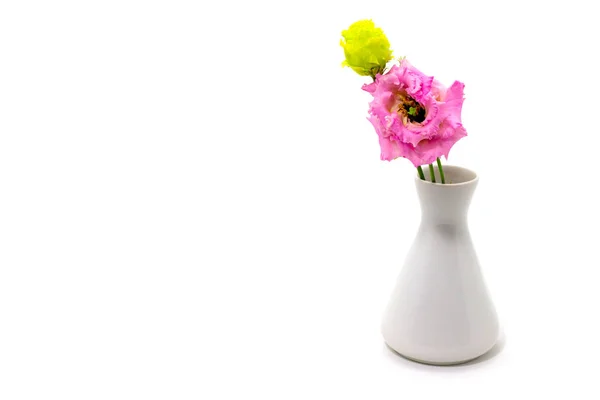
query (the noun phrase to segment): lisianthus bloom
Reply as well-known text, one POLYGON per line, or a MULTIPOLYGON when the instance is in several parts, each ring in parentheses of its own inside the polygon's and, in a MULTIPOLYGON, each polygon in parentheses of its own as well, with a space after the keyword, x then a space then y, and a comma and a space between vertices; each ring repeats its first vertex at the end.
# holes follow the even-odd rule
POLYGON ((369 119, 378 134, 381 150, 381 159, 389 161, 401 157, 409 159, 416 167, 434 162, 443 155, 447 158, 451 147, 461 138, 468 135, 461 122, 464 83, 456 81, 447 89, 432 77, 427 76, 412 66, 405 58, 399 65, 394 65, 386 75, 377 75, 374 82, 363 86, 363 89, 371 93, 374 98, 370 104, 369 119))
POLYGON ((346 58, 342 65, 351 67, 356 72, 360 75, 374 77, 379 73, 383 72, 388 61, 392 60, 392 52, 390 48, 390 44, 382 29, 375 26, 372 20, 362 20, 354 23, 346 30, 342 31, 343 40, 341 38, 340 45, 344 48, 344 53, 346 58))

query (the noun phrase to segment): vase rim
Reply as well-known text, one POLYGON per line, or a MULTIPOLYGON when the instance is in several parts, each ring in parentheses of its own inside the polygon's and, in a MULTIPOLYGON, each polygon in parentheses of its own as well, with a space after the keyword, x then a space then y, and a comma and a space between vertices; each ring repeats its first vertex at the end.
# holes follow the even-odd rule
POLYGON ((427 185, 433 185, 443 187, 453 187, 467 185, 476 183, 479 179, 478 175, 471 169, 453 165, 444 165, 443 167, 446 183, 442 185, 439 173, 438 167, 434 165, 434 175, 436 179, 435 183, 430 181, 430 175, 428 169, 424 169, 425 180, 421 179, 418 174, 415 176, 415 180, 420 184, 427 185), (459 182, 449 182, 453 179, 459 182))

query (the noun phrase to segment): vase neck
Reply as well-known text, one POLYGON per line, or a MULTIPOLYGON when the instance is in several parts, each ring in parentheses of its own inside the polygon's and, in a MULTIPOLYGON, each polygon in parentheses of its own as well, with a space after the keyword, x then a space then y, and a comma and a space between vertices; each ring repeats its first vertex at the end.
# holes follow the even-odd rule
POLYGON ((437 224, 452 224, 459 225, 466 224, 468 211, 473 194, 477 184, 477 180, 456 185, 451 185, 433 184, 429 182, 417 180, 416 185, 422 213, 422 221, 437 224))

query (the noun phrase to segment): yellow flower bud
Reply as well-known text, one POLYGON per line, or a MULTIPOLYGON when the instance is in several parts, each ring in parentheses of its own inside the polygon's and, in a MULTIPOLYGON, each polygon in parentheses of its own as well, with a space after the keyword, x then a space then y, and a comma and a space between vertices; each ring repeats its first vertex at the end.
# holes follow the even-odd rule
POLYGON ((342 38, 339 44, 343 47, 346 59, 341 65, 348 66, 360 75, 375 77, 376 73, 381 73, 385 70, 386 63, 392 59, 392 52, 390 48, 390 44, 382 29, 375 26, 372 20, 361 20, 354 23, 346 30, 342 31, 343 40, 342 38))

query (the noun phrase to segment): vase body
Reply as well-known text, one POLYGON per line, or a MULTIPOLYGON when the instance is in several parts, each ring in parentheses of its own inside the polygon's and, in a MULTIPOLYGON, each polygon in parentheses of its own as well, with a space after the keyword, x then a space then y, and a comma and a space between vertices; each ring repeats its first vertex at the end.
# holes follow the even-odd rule
MULTIPOLYGON (((413 244, 408 253, 385 312, 382 327, 382 333, 387 344, 398 353, 416 361, 432 364, 454 364, 466 362, 482 355, 491 349, 497 341, 499 330, 497 315, 484 281, 476 253, 471 240, 467 220, 467 215, 471 199, 478 182, 477 174, 464 168, 445 166, 446 184, 433 183, 416 178, 415 182, 421 207, 421 223, 413 244)), ((439 174, 436 168, 436 181, 440 183, 439 174)))

